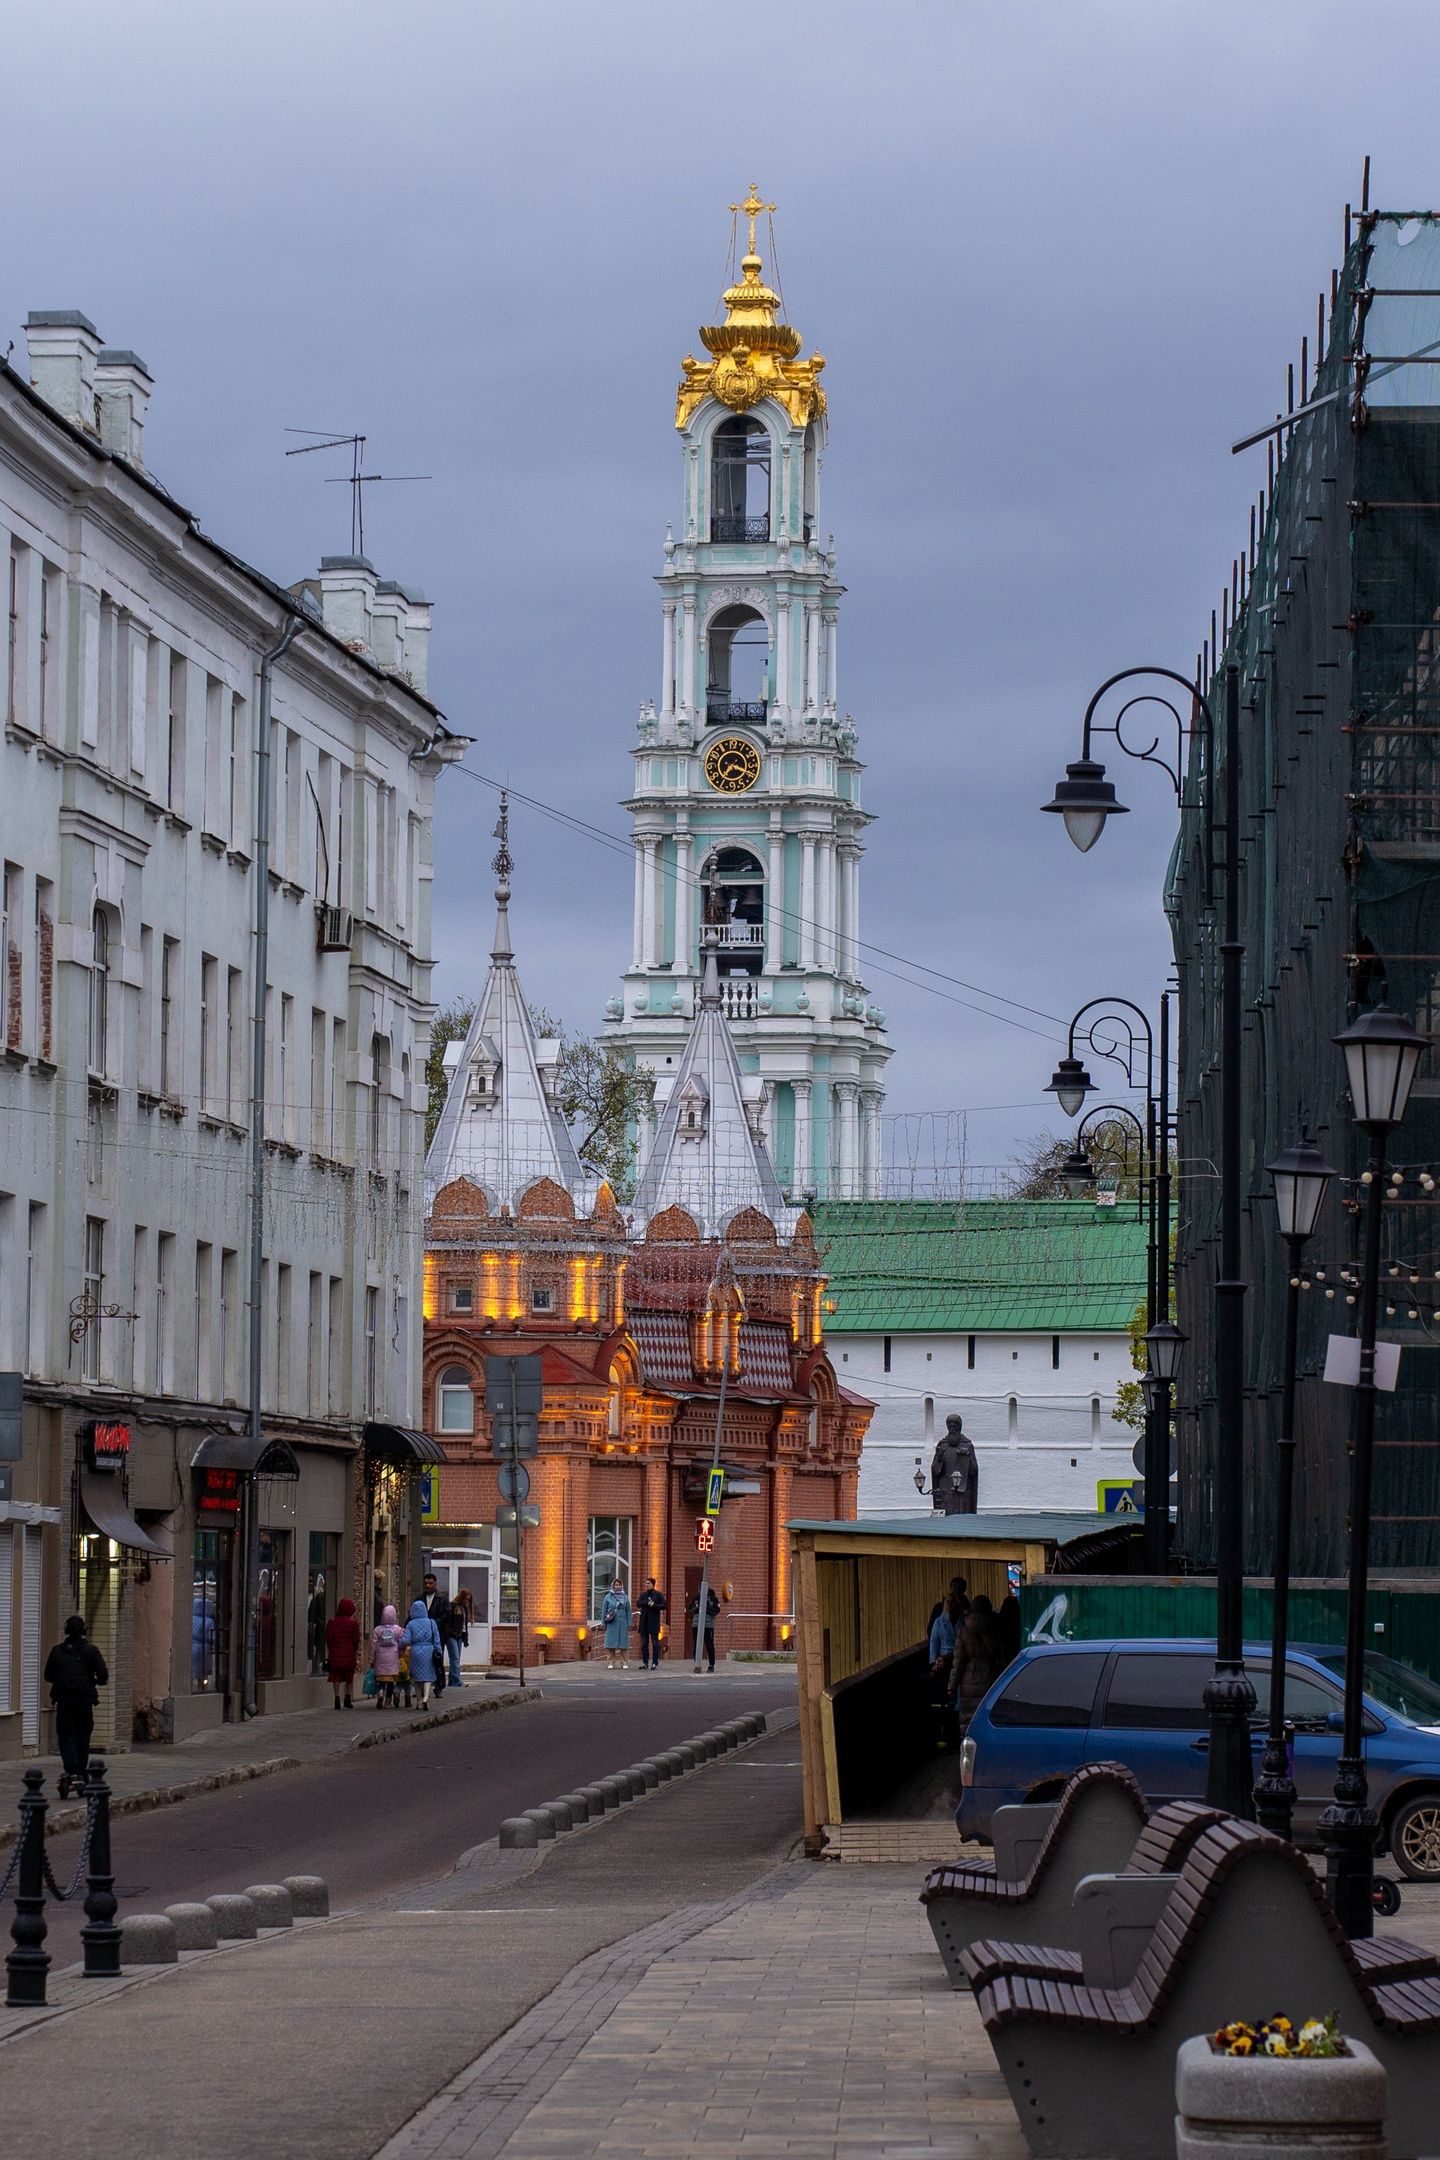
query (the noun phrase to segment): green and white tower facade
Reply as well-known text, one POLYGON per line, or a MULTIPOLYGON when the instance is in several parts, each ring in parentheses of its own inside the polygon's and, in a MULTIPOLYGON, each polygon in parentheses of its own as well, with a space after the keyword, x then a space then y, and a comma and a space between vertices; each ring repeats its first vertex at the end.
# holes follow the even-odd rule
POLYGON ((755 247, 756 222, 768 209, 753 189, 737 213, 748 220, 749 242, 737 282, 724 292, 725 322, 699 331, 708 359, 685 358, 675 414, 683 461, 683 515, 664 543, 662 695, 640 708, 631 811, 636 859, 633 952, 621 995, 609 1000, 605 1032, 654 1083, 654 1104, 639 1133, 641 1168, 679 1068, 699 995, 701 926, 717 925, 723 1009, 736 1041, 749 1113, 789 1197, 866 1198, 880 1193, 885 1016, 868 998, 859 960, 859 880, 865 826, 855 724, 837 705, 838 584, 833 538, 821 539, 820 483, 827 414, 819 354, 805 359, 755 247))

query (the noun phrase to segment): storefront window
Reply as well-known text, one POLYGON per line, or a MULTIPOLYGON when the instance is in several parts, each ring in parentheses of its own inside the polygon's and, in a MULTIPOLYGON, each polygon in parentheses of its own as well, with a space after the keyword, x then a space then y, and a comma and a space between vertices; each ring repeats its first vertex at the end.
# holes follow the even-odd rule
POLYGON ((592 1623, 599 1621, 604 1598, 617 1575, 628 1594, 630 1590, 632 1519, 618 1517, 591 1517, 589 1523, 589 1618, 592 1623))
POLYGON ((310 1674, 315 1675, 324 1671, 326 1653, 325 1629, 336 1608, 340 1535, 311 1531, 309 1535, 307 1582, 307 1657, 310 1674))
POLYGON ((498 1569, 498 1625, 519 1625, 519 1593, 517 1555, 517 1532, 513 1527, 498 1529, 497 1538, 499 1546, 498 1569))
POLYGON ((191 1638, 192 1650, 192 1691, 223 1694, 229 1689, 229 1625, 233 1531, 197 1530, 195 1540, 191 1638))
POLYGON ((262 1527, 258 1536, 258 1566, 256 1584, 256 1672, 259 1679, 279 1679, 287 1668, 290 1531, 262 1527))

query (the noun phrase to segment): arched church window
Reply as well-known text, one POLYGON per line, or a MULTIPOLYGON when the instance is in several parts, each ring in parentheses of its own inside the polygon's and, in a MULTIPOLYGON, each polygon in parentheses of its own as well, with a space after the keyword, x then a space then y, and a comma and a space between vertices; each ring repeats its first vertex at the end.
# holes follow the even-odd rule
POLYGON ((752 607, 740 602, 720 610, 710 621, 707 634, 707 721, 712 724, 764 724, 769 702, 769 633, 765 617, 752 607))
POLYGON ((812 421, 806 429, 803 474, 803 538, 807 545, 813 540, 817 517, 818 480, 818 445, 815 425, 812 421))
POLYGON ((732 972, 737 965, 749 972, 762 966, 765 940, 764 873, 758 859, 748 849, 729 847, 718 850, 702 874, 705 887, 705 920, 718 928, 722 966, 728 963, 732 972))
POLYGON ((438 1429, 442 1432, 469 1433, 474 1429, 474 1396, 470 1375, 464 1368, 453 1366, 441 1371, 437 1389, 437 1411, 438 1429))
POLYGON ((736 416, 718 425, 712 441, 710 540, 722 543, 764 542, 770 539, 771 484, 771 441, 767 429, 754 417, 736 416))

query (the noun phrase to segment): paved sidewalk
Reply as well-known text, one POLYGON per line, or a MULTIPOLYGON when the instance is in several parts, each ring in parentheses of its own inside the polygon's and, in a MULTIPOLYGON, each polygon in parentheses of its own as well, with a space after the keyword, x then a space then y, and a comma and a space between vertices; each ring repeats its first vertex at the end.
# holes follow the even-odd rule
POLYGON ((949 1988, 918 1898, 924 1870, 884 1864, 844 1870, 800 1861, 711 1915, 697 1907, 589 1959, 382 2148, 377 2160, 596 2160, 609 2155, 667 2160, 827 2160, 851 2154, 876 2160, 1025 2160, 1026 2145, 972 1999, 949 1988))

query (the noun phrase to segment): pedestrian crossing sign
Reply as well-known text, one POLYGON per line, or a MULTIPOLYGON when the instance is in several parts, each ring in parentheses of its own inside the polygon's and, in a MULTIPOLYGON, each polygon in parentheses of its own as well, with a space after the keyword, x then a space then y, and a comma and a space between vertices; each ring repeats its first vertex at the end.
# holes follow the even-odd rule
POLYGON ((718 1516, 721 1510, 725 1475, 724 1469, 717 1467, 709 1470, 707 1477, 707 1493, 705 1511, 707 1516, 712 1517, 718 1516))
POLYGON ((1143 1513, 1144 1488, 1143 1480, 1097 1480, 1097 1512, 1105 1514, 1136 1515, 1143 1513))

